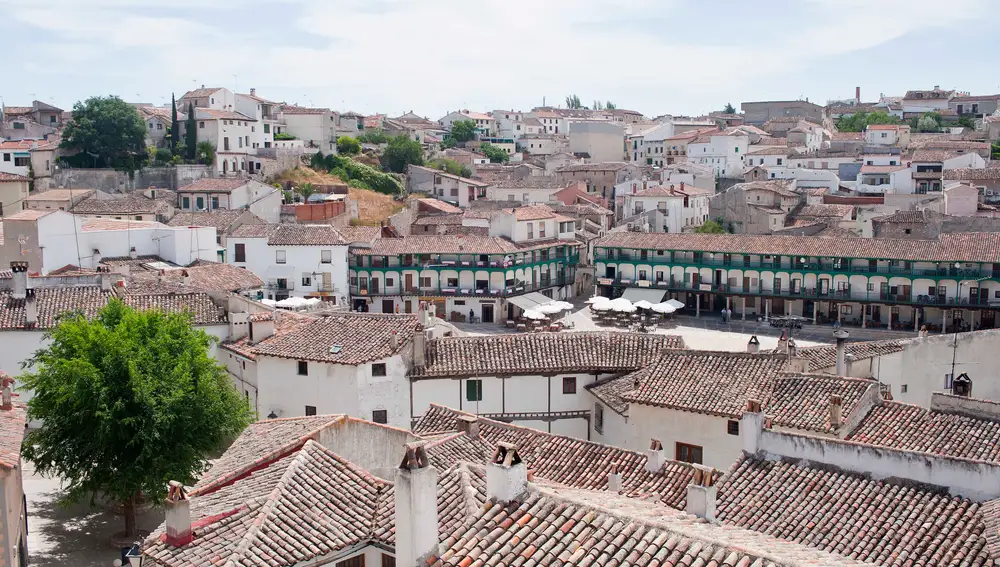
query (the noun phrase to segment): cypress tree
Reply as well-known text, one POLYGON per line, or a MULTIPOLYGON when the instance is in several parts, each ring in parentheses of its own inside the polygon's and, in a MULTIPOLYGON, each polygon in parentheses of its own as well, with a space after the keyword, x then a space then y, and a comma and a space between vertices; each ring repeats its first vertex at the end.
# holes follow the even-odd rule
POLYGON ((177 142, 180 134, 177 111, 176 103, 174 94, 172 92, 172 112, 171 119, 170 142, 170 148, 172 154, 176 153, 177 142))
POLYGON ((186 148, 187 158, 190 160, 194 160, 196 156, 197 135, 196 126, 197 128, 197 123, 195 119, 195 115, 193 103, 189 103, 187 120, 186 121, 186 148))

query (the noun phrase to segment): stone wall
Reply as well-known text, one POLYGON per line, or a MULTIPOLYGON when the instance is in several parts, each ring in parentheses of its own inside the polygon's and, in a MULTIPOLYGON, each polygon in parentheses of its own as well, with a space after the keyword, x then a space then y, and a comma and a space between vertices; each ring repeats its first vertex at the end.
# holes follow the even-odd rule
POLYGON ((108 193, 125 192, 136 188, 143 189, 153 186, 170 189, 176 189, 192 183, 199 179, 212 176, 212 168, 204 165, 177 165, 166 167, 155 167, 145 168, 136 172, 134 180, 130 180, 127 174, 110 169, 61 168, 53 173, 50 188, 83 188, 100 190, 108 193))

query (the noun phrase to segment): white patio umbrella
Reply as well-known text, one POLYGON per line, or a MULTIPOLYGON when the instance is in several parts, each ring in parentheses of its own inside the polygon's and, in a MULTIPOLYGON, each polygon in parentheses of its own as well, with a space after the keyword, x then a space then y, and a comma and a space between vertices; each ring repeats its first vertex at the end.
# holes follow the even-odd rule
POLYGON ((651 309, 653 306, 653 304, 645 300, 640 300, 638 301, 637 301, 633 304, 636 308, 641 309, 651 309))
POLYGON ((270 306, 274 306, 276 305, 276 301, 271 299, 266 298, 262 298, 259 302, 265 305, 270 306))
POLYGON ((539 305, 532 310, 545 314, 554 314, 563 311, 562 306, 557 304, 559 302, 550 302, 545 304, 539 305))
POLYGON ((623 298, 618 298, 611 301, 611 305, 613 310, 617 312, 628 313, 632 313, 636 311, 636 307, 628 300, 623 298))
POLYGON ((278 307, 289 309, 296 309, 301 308, 307 305, 306 299, 299 297, 290 297, 279 301, 275 305, 278 307))
POLYGON ((525 318, 535 320, 542 320, 547 318, 545 314, 540 312, 536 309, 531 309, 525 311, 523 315, 525 318))
POLYGON ((667 303, 671 305, 676 309, 680 309, 684 308, 685 304, 675 299, 671 299, 664 303, 667 303))
POLYGON ((609 311, 613 309, 613 301, 605 299, 605 301, 593 303, 590 308, 595 311, 609 311))
POLYGON ((669 314, 675 312, 676 308, 668 302, 656 304, 650 308, 655 312, 663 314, 669 314))
POLYGON ((593 304, 605 301, 610 301, 610 299, 604 296, 592 296, 585 301, 585 303, 589 304, 593 304))

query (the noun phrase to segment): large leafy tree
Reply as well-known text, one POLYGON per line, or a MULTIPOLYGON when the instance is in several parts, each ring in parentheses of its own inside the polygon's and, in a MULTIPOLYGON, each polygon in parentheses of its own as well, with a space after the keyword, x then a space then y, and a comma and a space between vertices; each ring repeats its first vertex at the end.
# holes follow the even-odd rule
POLYGON ((877 124, 901 124, 902 120, 885 112, 859 112, 850 116, 842 117, 836 123, 837 129, 842 132, 863 132, 868 125, 877 124))
POLYGON ((706 221, 700 226, 695 229, 695 233, 710 234, 722 234, 727 232, 720 218, 716 220, 710 220, 706 221))
POLYGON ((191 485, 206 468, 206 457, 236 436, 250 421, 249 405, 231 385, 226 372, 208 353, 215 338, 192 326, 189 316, 152 311, 135 311, 114 299, 92 321, 79 314, 67 315, 48 335, 52 343, 33 354, 21 379, 25 387, 35 392, 27 407, 29 419, 42 421, 42 428, 27 433, 22 453, 43 474, 56 474, 64 480, 67 501, 73 502, 104 495, 121 503, 125 514, 125 536, 136 537, 136 506, 141 497, 161 501, 169 479, 191 485))
POLYGON ((733 114, 737 113, 735 108, 731 103, 727 103, 723 110, 723 113, 728 114, 733 114))
POLYGON ((347 136, 342 136, 336 139, 338 153, 346 155, 355 155, 361 153, 361 143, 355 138, 347 136))
POLYGON ((565 102, 568 109, 579 109, 583 108, 583 106, 578 95, 572 94, 565 97, 565 102))
POLYGON ((422 149, 420 144, 406 136, 397 136, 390 139, 387 147, 383 153, 381 161, 383 167, 388 170, 397 173, 404 173, 409 164, 419 165, 423 165, 422 149))
POLYGON ((196 159, 197 153, 197 123, 193 103, 189 103, 186 122, 185 145, 187 156, 186 154, 187 159, 192 160, 196 159))
POLYGON ((483 154, 489 159, 491 163, 505 163, 509 161, 509 156, 506 151, 497 146, 487 143, 483 143, 480 149, 483 154))
POLYGON ((473 120, 459 120, 452 123, 450 135, 455 142, 462 143, 475 139, 477 132, 476 125, 473 120))
POLYGON ((180 134, 177 110, 176 102, 174 94, 172 92, 171 126, 170 133, 170 149, 172 154, 176 152, 180 134))
POLYGON ((141 167, 147 158, 147 152, 145 147, 146 125, 137 109, 115 96, 93 97, 75 104, 72 112, 73 120, 65 127, 60 148, 74 150, 92 157, 94 167, 109 167, 132 174, 141 167))

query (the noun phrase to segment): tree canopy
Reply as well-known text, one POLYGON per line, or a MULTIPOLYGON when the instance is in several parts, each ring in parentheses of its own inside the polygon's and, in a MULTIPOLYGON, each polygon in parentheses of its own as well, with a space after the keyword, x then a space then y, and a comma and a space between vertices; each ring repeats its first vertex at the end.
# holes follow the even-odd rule
POLYGON ((578 95, 574 94, 570 94, 565 98, 565 102, 568 109, 579 109, 583 108, 583 106, 578 95))
POLYGON ((936 132, 940 131, 941 120, 939 114, 931 112, 928 112, 923 114, 918 118, 912 121, 911 126, 914 132, 936 132))
POLYGON ((460 120, 454 122, 452 125, 450 135, 453 140, 458 143, 462 143, 476 139, 477 130, 476 123, 472 120, 460 120))
POLYGON ((361 146, 359 141, 352 137, 346 136, 337 137, 337 151, 342 154, 349 155, 355 155, 361 153, 361 146))
POLYGON ((491 163, 505 163, 510 160, 507 152, 492 144, 488 143, 484 143, 479 150, 489 159, 491 163))
POLYGON ((423 165, 423 161, 422 148, 420 144, 406 136, 397 136, 390 139, 387 147, 383 153, 381 161, 383 167, 388 170, 397 173, 404 173, 409 164, 418 165, 423 165))
MULTIPOLYGON (((147 156, 145 145, 146 127, 145 122, 136 108, 115 96, 93 97, 75 104, 72 112, 73 120, 64 128, 63 137, 60 147, 67 150, 75 150, 92 158, 94 167, 110 167, 131 175, 143 165, 147 156)), ((80 163, 88 163, 85 159, 80 163)))
POLYGON ((58 474, 67 490, 66 500, 76 502, 103 494, 121 503, 125 512, 125 536, 136 536, 135 509, 139 497, 161 502, 169 479, 192 485, 207 466, 206 458, 236 436, 252 419, 246 399, 232 387, 227 371, 209 356, 209 346, 217 339, 192 326, 189 316, 158 311, 136 311, 113 299, 93 321, 78 313, 66 316, 47 335, 52 344, 37 351, 26 363, 28 370, 21 375, 23 386, 35 392, 28 404, 28 419, 42 421, 42 428, 28 432, 21 450, 41 474, 58 474))
POLYGON ((723 110, 723 113, 728 114, 733 114, 737 113, 735 108, 731 103, 727 103, 723 110))
POLYGON ((176 153, 180 134, 176 101, 173 93, 172 92, 171 115, 171 123, 169 135, 170 145, 170 150, 172 154, 176 153))
POLYGON ((460 163, 455 160, 447 158, 439 158, 432 161, 429 165, 435 168, 449 173, 454 175, 458 175, 467 178, 472 176, 472 172, 470 167, 460 163))
POLYGON ((902 120, 885 112, 859 112, 850 116, 841 117, 836 124, 838 130, 842 132, 861 132, 865 130, 866 126, 874 124, 903 124, 902 120))
POLYGON ((189 103, 185 128, 185 144, 186 158, 190 160, 196 159, 197 155, 197 125, 193 103, 189 103))
POLYGON ((722 234, 727 232, 723 224, 718 220, 709 220, 695 229, 695 233, 710 234, 722 234))

